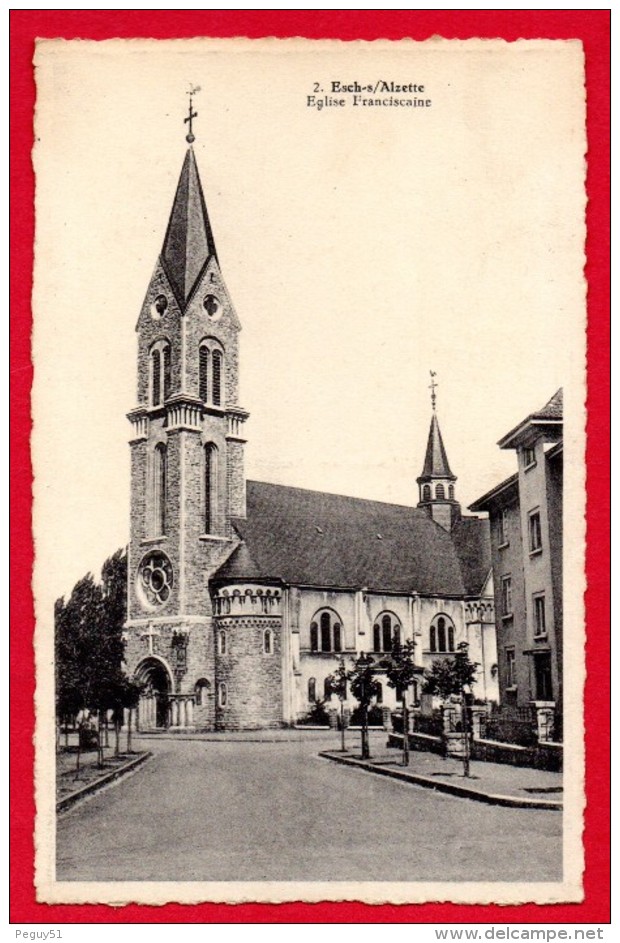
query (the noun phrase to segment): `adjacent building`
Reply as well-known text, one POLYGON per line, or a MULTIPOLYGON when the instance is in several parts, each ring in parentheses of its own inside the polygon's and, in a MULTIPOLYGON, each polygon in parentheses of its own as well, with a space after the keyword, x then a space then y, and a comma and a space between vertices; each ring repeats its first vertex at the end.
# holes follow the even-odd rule
POLYGON ((560 388, 541 409, 528 416, 499 441, 500 448, 515 450, 518 471, 472 504, 471 510, 488 512, 490 519, 496 614, 500 695, 502 703, 523 707, 533 704, 543 707, 559 706, 562 699, 563 616, 562 607, 562 538, 563 428, 562 391, 560 388))

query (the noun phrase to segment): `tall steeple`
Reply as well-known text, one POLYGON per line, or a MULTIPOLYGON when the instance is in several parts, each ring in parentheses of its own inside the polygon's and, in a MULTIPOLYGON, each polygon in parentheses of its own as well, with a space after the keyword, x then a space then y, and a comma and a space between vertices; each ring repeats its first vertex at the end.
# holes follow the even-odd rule
POLYGON ((190 144, 184 160, 161 253, 161 262, 172 287, 179 305, 184 311, 201 274, 211 258, 217 259, 217 253, 193 150, 190 144))
POLYGON ((436 389, 438 385, 435 379, 436 373, 431 370, 431 392, 432 414, 422 475, 417 480, 419 488, 419 507, 425 510, 428 515, 445 529, 449 531, 460 516, 460 506, 455 497, 455 488, 456 476, 452 473, 443 441, 436 412, 436 389))

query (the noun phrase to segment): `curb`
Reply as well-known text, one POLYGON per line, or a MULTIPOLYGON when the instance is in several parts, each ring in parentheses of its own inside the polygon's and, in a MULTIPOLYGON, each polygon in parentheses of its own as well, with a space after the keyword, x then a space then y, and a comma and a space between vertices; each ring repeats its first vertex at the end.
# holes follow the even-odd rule
POLYGON ((150 751, 142 754, 86 785, 65 796, 56 802, 56 813, 64 811, 77 802, 123 776, 141 765, 153 755, 150 751))
POLYGON ((562 811, 563 803, 558 801, 515 797, 483 792, 466 787, 390 768, 380 766, 350 757, 346 757, 328 752, 320 752, 318 756, 341 764, 427 788, 459 797, 494 805, 516 808, 535 809, 562 811))

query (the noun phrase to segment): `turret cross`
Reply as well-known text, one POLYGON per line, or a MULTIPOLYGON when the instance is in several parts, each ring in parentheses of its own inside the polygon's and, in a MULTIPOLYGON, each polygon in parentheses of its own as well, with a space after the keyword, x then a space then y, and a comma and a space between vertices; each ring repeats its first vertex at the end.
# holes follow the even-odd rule
POLYGON ((429 388, 431 391, 431 396, 432 408, 434 412, 436 409, 436 393, 435 391, 439 384, 434 379, 437 375, 436 371, 430 371, 431 381, 429 388))

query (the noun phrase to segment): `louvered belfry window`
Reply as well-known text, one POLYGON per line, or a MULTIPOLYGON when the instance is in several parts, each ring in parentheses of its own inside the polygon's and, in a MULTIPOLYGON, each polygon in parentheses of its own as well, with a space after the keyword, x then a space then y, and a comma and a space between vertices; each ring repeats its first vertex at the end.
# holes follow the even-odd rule
POLYGON ((163 397, 165 402, 169 398, 171 390, 171 363, 170 346, 166 345, 162 350, 163 364, 163 397))
POLYGON ((152 405, 159 405, 161 401, 161 357, 159 349, 155 349, 152 353, 152 405))
POLYGON ((209 443, 205 446, 204 453, 204 530, 205 534, 211 534, 215 533, 215 528, 217 508, 217 490, 218 486, 217 477, 217 448, 213 443, 209 443))
POLYGON ((208 383, 209 361, 209 350, 205 345, 201 345, 199 352, 199 397, 205 403, 208 399, 208 383))
POLYGON ((221 388, 222 376, 222 353, 218 350, 214 350, 212 355, 213 371, 213 376, 212 380, 213 384, 212 395, 212 401, 215 406, 220 406, 222 399, 222 392, 221 388))

